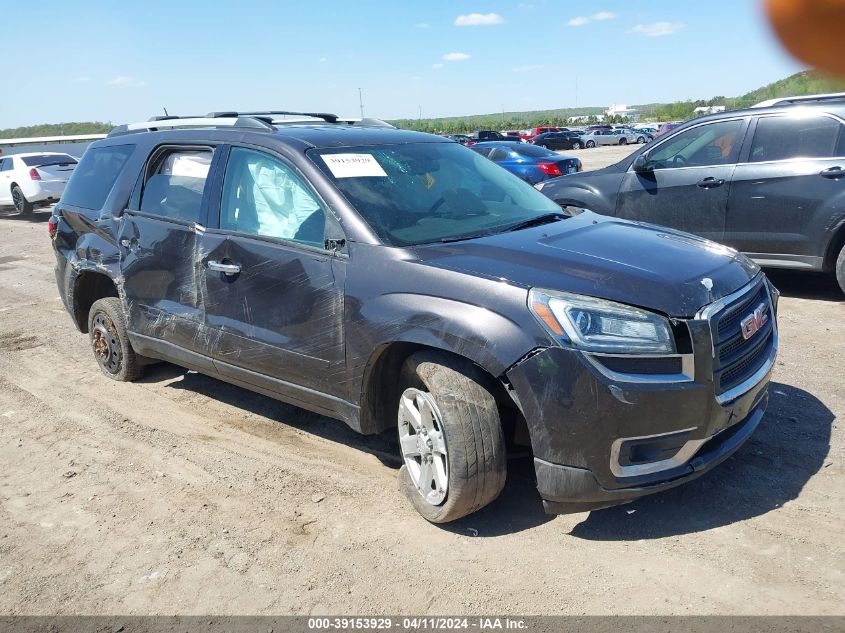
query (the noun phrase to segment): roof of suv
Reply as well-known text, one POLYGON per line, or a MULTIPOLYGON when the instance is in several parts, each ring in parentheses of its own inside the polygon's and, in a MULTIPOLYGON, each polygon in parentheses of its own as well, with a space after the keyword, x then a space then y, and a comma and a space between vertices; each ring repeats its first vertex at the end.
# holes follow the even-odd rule
POLYGON ((202 138, 218 141, 224 141, 234 135, 242 138, 244 134, 275 138, 297 146, 301 149, 415 143, 454 142, 436 135, 399 129, 376 120, 350 121, 275 121, 271 123, 265 118, 239 117, 218 118, 198 117, 172 117, 168 120, 151 120, 146 122, 119 126, 111 132, 103 144, 121 143, 133 137, 146 140, 153 138, 188 138, 195 140, 202 138))
POLYGON ((727 110, 717 113, 702 116, 682 122, 683 124, 722 120, 726 118, 733 118, 739 116, 777 114, 796 111, 821 112, 831 113, 845 119, 845 98, 841 99, 820 101, 789 102, 770 106, 758 105, 736 110, 727 110))

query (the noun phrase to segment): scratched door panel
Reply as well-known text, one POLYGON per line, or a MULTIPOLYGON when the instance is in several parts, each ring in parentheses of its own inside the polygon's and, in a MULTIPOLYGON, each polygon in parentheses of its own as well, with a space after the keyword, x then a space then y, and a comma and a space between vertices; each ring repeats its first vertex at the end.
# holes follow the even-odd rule
POLYGON ((234 366, 335 395, 340 390, 334 377, 344 364, 343 333, 343 289, 337 284, 333 273, 331 255, 312 249, 238 235, 230 235, 205 253, 205 316, 207 328, 220 334, 210 336, 215 345, 209 351, 214 358, 234 366), (240 272, 232 274, 211 270, 206 264, 210 261, 239 266, 240 272))

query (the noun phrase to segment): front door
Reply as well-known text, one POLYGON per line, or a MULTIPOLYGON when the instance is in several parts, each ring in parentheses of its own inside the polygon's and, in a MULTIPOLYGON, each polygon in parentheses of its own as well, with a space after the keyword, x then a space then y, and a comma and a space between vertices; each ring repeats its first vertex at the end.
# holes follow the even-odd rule
POLYGON ((231 378, 286 395, 289 400, 301 400, 306 389, 338 396, 344 391, 337 377, 346 365, 343 332, 343 263, 324 243, 326 216, 323 203, 290 163, 260 150, 232 146, 226 167, 217 228, 207 231, 201 272, 204 276, 206 321, 218 372, 231 378))
POLYGON ((142 344, 205 353, 198 343, 204 319, 202 298, 198 281, 203 216, 206 206, 204 194, 214 149, 206 147, 164 147, 152 154, 143 177, 140 191, 134 193, 129 207, 121 217, 118 237, 121 256, 121 271, 124 279, 123 286, 129 313, 128 329, 135 335, 146 337, 142 344))
POLYGON ((731 180, 747 123, 743 118, 699 125, 668 138, 646 153, 646 171, 634 171, 632 166, 625 175, 618 194, 615 215, 622 218, 653 223, 692 233, 716 241, 721 241, 724 236, 727 203, 731 180))
POLYGON ((827 240, 825 234, 831 226, 831 210, 837 208, 845 195, 845 126, 833 117, 799 112, 790 114, 762 117, 757 121, 747 158, 736 167, 728 205, 725 242, 761 261, 778 264, 790 259, 796 265, 802 263, 817 267, 822 265, 827 240))

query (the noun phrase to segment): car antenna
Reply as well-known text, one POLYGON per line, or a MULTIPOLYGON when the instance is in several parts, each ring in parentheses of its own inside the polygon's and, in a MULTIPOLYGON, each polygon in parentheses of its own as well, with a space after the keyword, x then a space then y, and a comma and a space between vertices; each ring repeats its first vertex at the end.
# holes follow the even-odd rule
POLYGON ((163 109, 165 116, 169 116, 168 112, 166 108, 167 107, 163 107, 163 109))

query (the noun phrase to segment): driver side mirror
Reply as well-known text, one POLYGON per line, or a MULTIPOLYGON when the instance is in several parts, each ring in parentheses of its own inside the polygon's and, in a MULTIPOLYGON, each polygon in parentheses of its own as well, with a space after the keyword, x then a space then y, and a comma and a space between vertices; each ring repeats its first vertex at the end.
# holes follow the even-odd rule
POLYGON ((651 167, 649 166, 648 155, 645 153, 638 156, 634 161, 632 165, 633 171, 640 173, 645 173, 653 171, 651 167))

